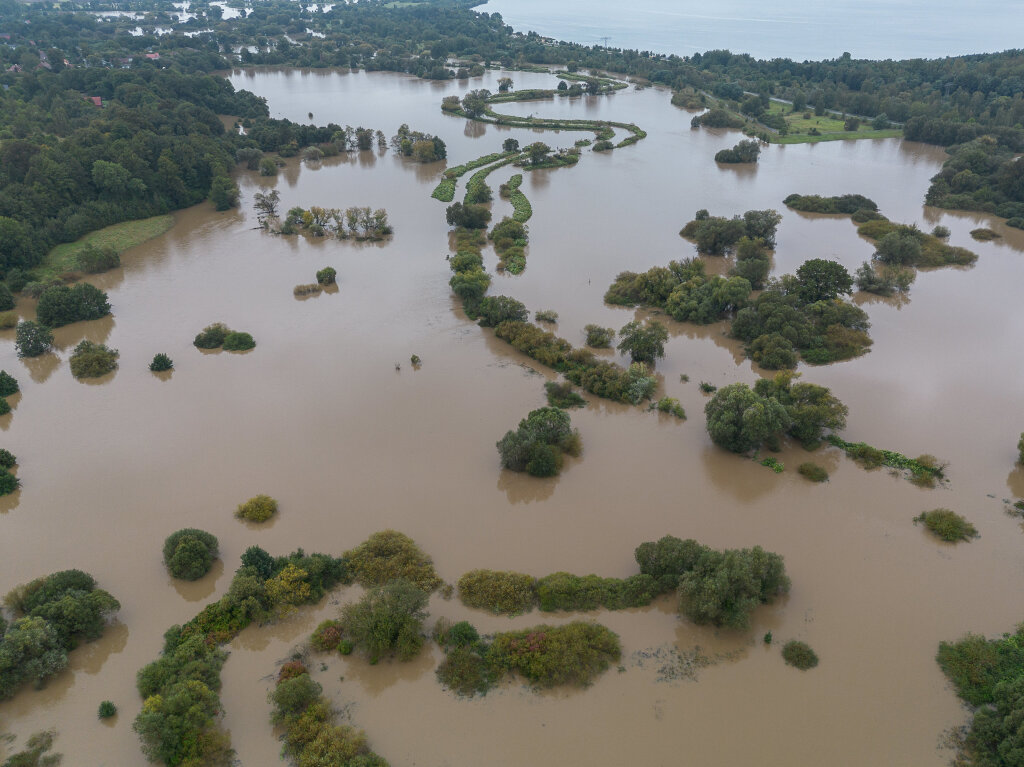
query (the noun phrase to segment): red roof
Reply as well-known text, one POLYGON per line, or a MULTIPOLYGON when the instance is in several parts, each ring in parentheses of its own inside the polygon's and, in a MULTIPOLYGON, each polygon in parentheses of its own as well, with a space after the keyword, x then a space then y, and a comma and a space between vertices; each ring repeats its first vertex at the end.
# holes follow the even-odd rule
POLYGON ((90 97, 84 97, 90 101, 96 106, 102 107, 102 98, 98 96, 94 96, 90 97))
POLYGON ((154 60, 159 60, 160 58, 160 54, 158 53, 149 53, 145 54, 147 59, 154 60))

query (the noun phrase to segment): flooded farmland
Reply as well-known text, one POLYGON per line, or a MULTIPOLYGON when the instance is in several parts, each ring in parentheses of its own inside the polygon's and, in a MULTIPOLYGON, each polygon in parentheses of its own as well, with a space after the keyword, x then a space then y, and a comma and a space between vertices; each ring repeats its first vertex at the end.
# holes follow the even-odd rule
MULTIPOLYGON (((620 634, 624 660, 585 690, 537 694, 515 683, 468 702, 443 690, 432 673, 442 654, 434 645, 408 665, 336 658, 313 675, 391 765, 778 765, 945 765, 942 733, 968 717, 934 661, 937 643, 969 631, 1000 634, 1024 619, 1024 591, 1012 588, 1024 571, 1021 524, 1005 514, 1003 499, 1024 497, 1024 470, 1014 465, 1021 420, 1024 234, 988 217, 923 207, 924 192, 946 156, 940 148, 891 140, 772 146, 750 170, 718 166, 711 158, 740 134, 689 128, 691 113, 670 105, 668 91, 650 88, 597 97, 499 105, 500 113, 635 122, 649 133, 639 144, 604 154, 585 152, 576 168, 527 173, 522 188, 533 205, 526 272, 495 275, 490 291, 560 314, 556 333, 580 346, 588 322, 616 328, 647 312, 604 305, 602 295, 617 274, 695 255, 678 231, 700 207, 727 216, 770 206, 782 212, 772 274, 792 273, 806 258, 834 258, 852 271, 874 252, 847 217, 802 215, 781 205, 787 194, 864 194, 894 221, 951 228, 950 242, 979 253, 974 267, 920 271, 906 302, 856 298, 871 317, 874 344, 868 356, 823 367, 799 366, 805 380, 828 386, 851 410, 843 437, 914 455, 930 452, 949 462, 949 485, 928 491, 882 470, 865 471, 831 447, 814 454, 832 479, 814 486, 794 471, 809 455, 795 445, 782 450, 783 474, 714 447, 704 430, 702 380, 719 386, 762 376, 722 325, 672 323, 658 391, 681 400, 686 422, 591 397, 572 417, 585 449, 557 478, 538 479, 501 470, 493 443, 544 400, 542 383, 554 375, 468 321, 448 287, 446 206, 429 197, 446 164, 421 165, 377 149, 307 164, 293 158, 275 179, 240 170, 241 208, 218 214, 209 204, 182 211, 169 232, 123 255, 120 269, 89 279, 109 294, 114 316, 57 330, 57 353, 19 361, 11 331, 0 332, 0 365, 22 383, 11 414, 0 418, 4 446, 18 455, 22 489, 0 505, 2 589, 71 566, 91 573, 123 606, 104 638, 71 653, 71 670, 0 705, 0 729, 20 735, 55 726, 68 765, 145 765, 130 723, 140 708, 134 672, 159 654, 163 632, 224 592, 244 550, 253 544, 279 555, 298 548, 339 554, 384 527, 402 530, 428 551, 446 582, 473 568, 629 576, 636 544, 669 534, 721 548, 760 546, 783 555, 793 584, 789 597, 755 611, 748 633, 698 626, 677 617, 670 598, 643 609, 585 614, 620 634), (271 187, 280 191, 282 210, 301 205, 386 207, 396 235, 376 244, 273 236, 257 228, 252 196, 271 187), (159 557, 164 537, 181 527, 199 527, 219 537, 222 560, 205 579, 185 585, 169 577, 159 557), (66 357, 83 337, 120 350, 120 370, 89 385, 71 377, 66 357), (910 520, 923 510, 942 506, 965 514, 982 536, 968 545, 939 544, 910 520), (246 354, 200 352, 190 343, 197 332, 216 320, 253 334, 258 346, 246 354), (231 515, 238 504, 259 492, 278 498, 282 511, 267 526, 246 526, 231 515), (808 641, 822 661, 805 674, 784 665, 777 647, 789 638, 808 641), (325 266, 337 268, 339 290, 299 302, 291 292, 325 266), (146 367, 157 351, 174 359, 174 373, 158 379, 146 367), (121 710, 110 723, 97 723, 96 706, 108 698, 121 710), (1003 238, 981 244, 967 233, 988 225, 1003 238), (694 652, 707 661, 676 672, 694 652)), ((496 92, 499 71, 464 82, 435 83, 392 74, 285 71, 232 72, 231 83, 267 98, 272 116, 395 131, 401 123, 445 139, 449 167, 498 150, 507 137, 565 147, 590 134, 509 129, 442 114, 440 99, 482 86, 496 92)), ((265 698, 277 663, 359 590, 343 589, 275 625, 245 630, 230 646, 221 698, 239 760, 253 767, 281 761, 265 698)), ((568 621, 579 615, 534 613, 509 620, 433 597, 430 616, 471 620, 482 632, 568 621)), ((552 76, 511 72, 517 88, 553 87, 552 76)), ((493 188, 516 172, 509 166, 490 175, 493 188)), ((506 200, 494 200, 495 221, 512 212, 506 200)), ((497 256, 485 249, 485 267, 493 274, 497 256)))

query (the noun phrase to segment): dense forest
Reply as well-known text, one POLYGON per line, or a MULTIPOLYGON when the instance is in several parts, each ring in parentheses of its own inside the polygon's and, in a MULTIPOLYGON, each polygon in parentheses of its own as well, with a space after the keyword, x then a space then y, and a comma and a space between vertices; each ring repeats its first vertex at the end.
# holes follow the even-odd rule
POLYGON ((436 80, 478 75, 488 63, 509 66, 554 65, 611 71, 738 101, 751 92, 810 106, 903 122, 906 137, 950 147, 974 141, 972 150, 958 153, 929 196, 935 204, 996 212, 1009 218, 1024 216, 1024 194, 1014 153, 1024 149, 1024 53, 1018 51, 932 60, 863 61, 844 56, 823 62, 763 61, 721 50, 681 57, 558 42, 512 30, 498 14, 477 13, 471 0, 437 0, 393 6, 379 2, 340 3, 327 10, 285 0, 268 0, 225 19, 225 8, 199 0, 185 14, 166 0, 128 0, 115 8, 126 15, 101 20, 96 12, 114 10, 112 3, 21 3, 0 0, 0 271, 31 268, 54 245, 112 223, 166 212, 201 202, 216 187, 229 203, 230 172, 241 149, 281 151, 334 140, 341 126, 317 127, 267 119, 266 104, 245 91, 237 92, 216 73, 236 65, 285 65, 398 71, 436 80), (247 137, 226 131, 218 114, 247 118, 247 137))

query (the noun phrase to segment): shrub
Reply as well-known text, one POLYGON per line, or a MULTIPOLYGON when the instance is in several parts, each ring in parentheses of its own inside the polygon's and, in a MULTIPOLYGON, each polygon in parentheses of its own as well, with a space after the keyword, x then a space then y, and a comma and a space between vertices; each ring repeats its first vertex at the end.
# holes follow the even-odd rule
POLYGON ((274 159, 268 157, 264 157, 259 162, 258 168, 261 176, 276 176, 278 172, 278 167, 274 159))
POLYGON ((0 399, 0 416, 5 415, 11 412, 11 407, 6 399, 0 399))
POLYGON ((263 522, 267 520, 277 512, 278 508, 278 504, 276 500, 269 496, 260 494, 239 505, 235 513, 236 517, 250 521, 257 522, 263 522))
POLYGON ((98 344, 84 339, 75 348, 70 358, 70 368, 73 376, 80 379, 98 377, 108 374, 117 368, 119 352, 102 344, 98 344))
POLYGON ((677 399, 670 397, 663 397, 656 403, 651 404, 650 409, 656 409, 661 412, 673 415, 677 418, 685 420, 686 416, 685 411, 677 399))
POLYGON ((1024 432, 1022 432, 1019 440, 1017 444, 1018 450, 1018 463, 1024 465, 1024 432))
POLYGON ((656 542, 644 542, 635 549, 634 556, 640 568, 641 574, 651 576, 658 585, 659 592, 665 592, 676 588, 680 577, 693 570, 701 559, 712 550, 692 539, 682 540, 673 536, 665 536, 656 542))
POLYGON ((171 534, 165 541, 163 548, 163 556, 164 562, 173 577, 185 580, 196 580, 207 574, 218 554, 218 541, 212 534, 198 529, 186 528, 171 534))
POLYGON ((702 393, 709 394, 715 393, 717 391, 718 387, 708 382, 701 381, 698 387, 702 393))
POLYGON ((225 336, 223 343, 223 348, 228 351, 245 351, 253 349, 256 344, 251 334, 246 332, 232 331, 225 336))
POLYGON ((14 309, 15 305, 15 301, 10 288, 5 283, 0 283, 0 311, 6 311, 14 309))
POLYGON ((226 337, 230 331, 224 323, 215 323, 203 329, 195 338, 193 343, 197 348, 204 349, 213 349, 221 347, 224 343, 226 337))
POLYGON ((932 231, 932 236, 942 239, 948 238, 951 234, 950 230, 946 227, 941 225, 937 225, 932 231))
POLYGON ((37 308, 37 320, 42 324, 52 328, 59 327, 76 322, 97 319, 110 314, 110 306, 105 293, 89 283, 79 283, 71 287, 62 285, 46 288, 40 296, 37 308))
POLYGON ((749 625, 749 615, 758 605, 771 602, 778 594, 788 592, 790 584, 781 556, 756 547, 750 549, 705 552, 693 569, 681 576, 679 583, 679 611, 698 624, 710 624, 745 630, 749 625))
POLYGON ((584 329, 586 333, 586 345, 593 348, 608 348, 615 335, 614 329, 610 328, 605 328, 595 324, 587 324, 584 329))
POLYGON ((545 392, 549 406, 565 409, 570 409, 576 407, 584 407, 586 404, 586 400, 574 390, 570 384, 566 383, 549 381, 544 384, 545 392))
POLYGON ((744 453, 759 447, 789 426, 790 419, 784 407, 775 399, 759 395, 745 384, 737 383, 719 389, 705 407, 708 433, 715 444, 733 452, 744 453))
POLYGON ((915 523, 922 522, 930 532, 945 541, 955 543, 961 541, 969 541, 979 535, 975 527, 963 517, 948 509, 940 508, 929 511, 925 511, 913 519, 915 523))
POLYGON ((12 469, 17 463, 16 455, 5 449, 0 449, 0 468, 7 470, 12 469))
POLYGON ((303 297, 322 293, 323 287, 320 283, 298 284, 293 289, 293 295, 297 297, 303 297))
POLYGON ((52 332, 46 327, 34 321, 28 320, 18 323, 16 330, 16 339, 15 344, 18 356, 22 358, 39 356, 51 349, 53 342, 52 332))
POLYGON ((317 282, 322 285, 331 285, 336 283, 336 279, 337 271, 332 267, 325 267, 325 268, 317 271, 316 276, 317 282))
POLYGON ((20 487, 20 480, 8 471, 5 469, 0 472, 0 496, 11 494, 20 487))
POLYGON ((78 269, 87 273, 101 273, 120 266, 121 262, 118 252, 112 248, 102 248, 88 244, 76 255, 76 264, 78 269))
POLYGON ((535 312, 535 320, 539 322, 552 323, 557 323, 559 314, 552 310, 539 310, 535 312))
POLYGON ((304 674, 308 674, 308 669, 300 660, 291 660, 282 664, 281 668, 278 674, 277 683, 279 684, 284 681, 298 677, 304 674))
POLYGON ((18 392, 20 389, 19 385, 16 379, 5 371, 0 370, 0 397, 5 397, 10 396, 18 392))
POLYGON ((566 572, 557 572, 540 579, 537 583, 537 593, 541 611, 549 612, 562 610, 584 611, 602 608, 614 610, 647 605, 661 591, 656 580, 648 574, 635 575, 625 579, 605 578, 595 575, 579 576, 566 572))
POLYGON ((311 637, 311 645, 317 650, 326 652, 337 649, 343 637, 343 632, 341 623, 336 620, 325 620, 318 625, 311 637))
POLYGON ((98 718, 105 719, 112 717, 117 713, 117 709, 114 703, 108 700, 103 700, 99 706, 98 711, 98 718))
POLYGON ((408 536, 393 530, 385 530, 374 534, 356 548, 346 552, 344 556, 356 581, 366 587, 381 585, 399 578, 409 581, 428 593, 438 588, 442 582, 435 570, 431 559, 408 536))
POLYGON ((538 688, 561 685, 585 686, 622 656, 618 635, 601 625, 584 622, 574 622, 566 625, 554 627, 543 625, 522 631, 500 633, 495 636, 488 655, 489 662, 497 671, 518 673, 538 688))
POLYGON ((827 471, 819 465, 813 462, 806 462, 799 465, 798 472, 812 482, 820 483, 828 480, 829 476, 827 471))
POLYGON ((978 228, 970 231, 970 234, 973 239, 980 241, 988 241, 1002 237, 998 233, 993 230, 986 228, 978 228))
POLYGON ((459 695, 469 697, 479 693, 484 694, 497 682, 497 676, 494 670, 483 655, 472 647, 462 645, 451 648, 435 672, 441 684, 459 695))
POLYGON ((818 657, 811 647, 802 641, 792 640, 785 644, 782 650, 782 655, 787 665, 793 666, 801 670, 806 670, 817 666, 819 661, 818 657))
POLYGON ((14 328, 18 325, 19 318, 17 313, 13 311, 6 311, 1 313, 0 314, 0 329, 6 330, 14 328))
POLYGON ((536 603, 535 580, 532 576, 520 573, 477 569, 464 574, 458 581, 459 598, 467 606, 502 614, 516 615, 530 611, 536 603))
POLYGON ((716 153, 714 158, 716 162, 731 164, 756 163, 761 150, 760 145, 756 140, 742 140, 730 149, 723 149, 716 153))
POLYGON ((163 372, 173 369, 173 362, 169 356, 163 353, 157 353, 153 359, 149 366, 150 371, 155 372, 163 372))
POLYGON ((385 654, 396 654, 400 660, 409 660, 417 654, 423 645, 422 624, 427 615, 425 610, 428 600, 428 594, 406 579, 398 579, 371 590, 358 602, 347 605, 342 609, 341 622, 354 647, 366 653, 371 663, 375 663, 385 654))

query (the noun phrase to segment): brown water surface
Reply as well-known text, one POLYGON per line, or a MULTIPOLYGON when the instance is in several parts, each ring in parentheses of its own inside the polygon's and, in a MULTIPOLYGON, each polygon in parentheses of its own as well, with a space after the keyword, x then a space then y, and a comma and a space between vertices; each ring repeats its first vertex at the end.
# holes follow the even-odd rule
MULTIPOLYGON (((205 205, 182 212, 168 233, 124 255, 122 269, 94 278, 110 295, 114 318, 59 330, 57 351, 36 360, 17 360, 10 331, 0 334, 0 366, 17 376, 24 392, 1 423, 3 446, 17 454, 23 489, 0 504, 0 589, 70 566, 90 571, 123 605, 103 640, 72 653, 71 671, 0 706, 0 728, 22 736, 55 725, 68 765, 143 765, 131 722, 140 707, 134 672, 158 654, 163 632, 224 591, 245 547, 341 552, 383 527, 399 528, 425 547, 448 582, 473 567, 629 575, 637 543, 672 533, 718 547, 762 546, 783 555, 794 586, 788 598, 754 613, 752 630, 740 635, 679 621, 668 598, 647 609, 587 615, 621 634, 625 659, 587 690, 535 694, 513 683, 479 700, 458 700, 436 684, 436 648, 406 666, 336 658, 315 675, 380 753, 398 767, 464 765, 942 765, 941 733, 967 717, 933 660, 938 642, 972 630, 991 634, 1011 629, 1024 615, 1022 532, 1001 501, 1024 493, 1015 447, 1021 428, 1024 234, 982 216, 931 210, 920 203, 944 156, 938 148, 892 140, 769 147, 752 173, 722 169, 711 158, 740 134, 689 129, 690 113, 671 106, 666 91, 649 89, 604 97, 502 106, 499 111, 635 121, 650 133, 646 141, 606 155, 585 153, 577 168, 527 174, 522 187, 534 206, 527 270, 519 277, 496 275, 491 290, 560 314, 557 333, 579 345, 587 322, 617 327, 644 313, 602 304, 602 294, 619 270, 644 270, 695 252, 677 232, 699 207, 723 216, 769 206, 784 212, 774 260, 777 275, 812 257, 836 258, 852 271, 873 252, 848 219, 794 214, 780 203, 788 193, 865 193, 894 221, 951 227, 951 242, 979 253, 975 267, 921 272, 906 303, 866 300, 875 344, 865 358, 801 372, 830 388, 851 408, 846 438, 950 461, 950 487, 925 491, 883 470, 866 472, 830 448, 813 456, 830 470, 831 482, 812 486, 794 471, 809 455, 789 446, 783 475, 714 448, 705 434, 699 381, 752 383, 759 374, 720 325, 676 325, 658 372, 690 417, 684 422, 596 399, 573 415, 585 452, 556 479, 538 480, 501 471, 493 443, 543 400, 541 383, 552 376, 466 320, 449 290, 444 205, 429 197, 445 164, 418 166, 377 150, 306 165, 293 160, 276 180, 241 171, 241 209, 220 214, 205 205), (281 192, 281 206, 387 207, 396 233, 379 245, 273 236, 256 229, 252 194, 272 186, 281 192), (189 525, 217 534, 224 563, 195 585, 174 582, 159 561, 163 537, 189 525), (91 386, 72 379, 66 357, 82 337, 120 349, 120 370, 91 386), (982 538, 956 547, 937 543, 910 521, 918 512, 942 505, 971 518, 982 538), (190 344, 195 333, 214 320, 253 334, 259 345, 249 354, 201 353, 190 344), (697 648, 716 662, 689 679, 661 681, 654 655, 697 648), (244 525, 231 516, 236 505, 259 492, 279 499, 280 517, 264 527, 244 525), (338 269, 339 291, 296 302, 291 289, 328 264, 338 269), (793 637, 812 644, 821 666, 804 674, 784 665, 777 647, 793 637), (171 376, 155 377, 146 367, 157 351, 176 362, 171 376), (98 724, 95 708, 107 698, 121 709, 112 727, 98 724), (1005 237, 978 244, 967 233, 983 223, 1005 237)), ((400 123, 444 137, 452 166, 498 149, 507 136, 567 147, 581 135, 484 126, 441 114, 440 99, 473 87, 496 89, 497 73, 464 83, 434 83, 388 74, 265 71, 232 73, 231 82, 267 97, 274 115, 379 128, 391 135, 400 123)), ((247 630, 232 643, 221 699, 241 762, 254 767, 280 761, 265 698, 276 663, 356 592, 344 590, 277 625, 247 630)), ((576 615, 492 617, 435 597, 431 614, 472 620, 484 631, 571 620, 576 615)), ((552 87, 553 77, 515 72, 516 87, 552 87)), ((506 167, 490 177, 494 189, 515 171, 506 167)), ((507 201, 495 201, 496 217, 511 213, 507 201)))

